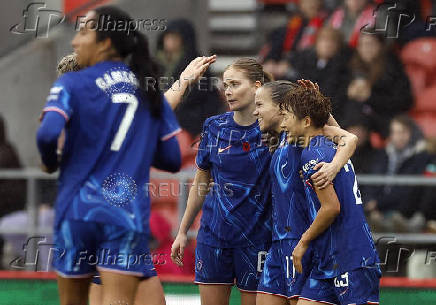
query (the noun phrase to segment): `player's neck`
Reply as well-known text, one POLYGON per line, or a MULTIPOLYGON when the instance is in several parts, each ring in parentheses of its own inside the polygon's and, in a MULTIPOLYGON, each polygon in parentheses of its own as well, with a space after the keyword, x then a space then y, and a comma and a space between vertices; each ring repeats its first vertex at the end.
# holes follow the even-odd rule
POLYGON ((247 126, 251 125, 256 122, 256 118, 253 114, 254 110, 253 107, 245 107, 247 108, 241 110, 235 111, 233 113, 233 119, 235 123, 241 126, 247 126))
POLYGON ((312 139, 317 136, 323 135, 323 133, 322 128, 318 128, 308 127, 304 134, 304 143, 303 147, 305 147, 309 146, 311 139, 312 139))

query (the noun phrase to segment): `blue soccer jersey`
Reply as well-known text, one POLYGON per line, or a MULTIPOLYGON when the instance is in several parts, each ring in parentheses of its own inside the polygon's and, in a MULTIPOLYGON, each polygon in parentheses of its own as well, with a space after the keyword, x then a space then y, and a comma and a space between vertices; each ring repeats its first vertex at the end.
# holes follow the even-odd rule
POLYGON ((156 118, 151 115, 148 104, 140 97, 135 76, 123 62, 105 61, 77 72, 65 74, 56 81, 51 89, 43 112, 54 111, 62 115, 66 121, 65 127, 66 139, 61 159, 58 195, 56 203, 56 227, 64 219, 70 219, 97 222, 120 226, 135 231, 149 233, 148 223, 150 205, 148 194, 149 169, 153 161, 158 141, 166 141, 180 130, 176 119, 168 103, 164 101, 160 118, 156 118))
POLYGON ((257 122, 249 126, 239 126, 233 119, 233 112, 229 112, 206 119, 204 124, 202 136, 197 153, 196 162, 200 170, 209 170, 215 183, 214 189, 206 196, 203 207, 203 212, 197 241, 212 246, 224 248, 250 246, 271 241, 271 191, 268 170, 271 158, 268 149, 261 141, 261 133, 257 122))
MULTIPOLYGON (((333 182, 334 187, 340 203, 340 213, 330 227, 316 239, 312 242, 315 256, 318 262, 313 269, 312 277, 318 279, 333 278, 348 271, 363 267, 376 267, 379 260, 373 241, 370 230, 365 218, 362 206, 362 202, 353 166, 350 160, 339 172, 333 182)), ((314 220, 320 207, 320 203, 311 183, 310 176, 316 172, 313 167, 320 162, 331 162, 336 152, 335 144, 323 136, 316 136, 310 141, 310 145, 302 151, 301 164, 305 181, 305 189, 311 221, 314 220)))
POLYGON ((310 224, 303 184, 302 185, 299 170, 302 149, 294 144, 287 144, 286 139, 286 133, 282 133, 279 146, 273 154, 270 167, 271 182, 272 188, 273 224, 272 237, 274 241, 286 239, 300 239, 302 234, 306 231, 310 224))

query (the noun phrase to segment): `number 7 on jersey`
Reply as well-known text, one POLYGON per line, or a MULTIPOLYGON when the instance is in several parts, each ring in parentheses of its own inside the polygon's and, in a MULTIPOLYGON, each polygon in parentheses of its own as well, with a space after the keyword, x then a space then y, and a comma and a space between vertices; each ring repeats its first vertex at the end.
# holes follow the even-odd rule
POLYGON ((111 151, 119 151, 122 144, 125 139, 127 132, 133 120, 136 110, 138 106, 138 101, 136 97, 132 94, 126 93, 118 93, 111 96, 112 103, 128 103, 123 119, 122 119, 118 130, 112 142, 111 147, 111 151))

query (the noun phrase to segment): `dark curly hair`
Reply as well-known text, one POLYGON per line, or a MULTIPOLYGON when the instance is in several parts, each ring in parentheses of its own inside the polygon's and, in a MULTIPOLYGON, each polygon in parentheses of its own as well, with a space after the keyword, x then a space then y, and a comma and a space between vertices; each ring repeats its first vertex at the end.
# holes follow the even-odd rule
POLYGON ((289 93, 280 105, 281 109, 284 109, 289 111, 292 110, 296 117, 301 120, 307 116, 311 119, 312 126, 316 128, 320 128, 324 126, 327 122, 329 118, 332 108, 330 99, 321 94, 319 91, 311 88, 301 87, 301 86, 297 88, 289 92, 289 93))

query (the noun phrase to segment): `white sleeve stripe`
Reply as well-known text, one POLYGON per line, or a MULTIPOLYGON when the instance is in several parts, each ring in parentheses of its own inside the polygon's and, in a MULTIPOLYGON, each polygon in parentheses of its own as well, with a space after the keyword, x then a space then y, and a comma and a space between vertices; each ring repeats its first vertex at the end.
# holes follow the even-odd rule
POLYGON ((59 97, 59 95, 55 94, 50 94, 47 98, 46 100, 47 102, 51 100, 57 100, 59 97))
POLYGON ((179 128, 174 131, 168 134, 163 136, 160 140, 163 141, 165 141, 171 138, 176 135, 182 131, 181 128, 179 128))
POLYGON ((50 89, 50 94, 57 94, 64 88, 62 87, 54 87, 50 89))
POLYGON ((69 117, 65 111, 57 107, 49 106, 51 107, 46 107, 43 109, 43 113, 51 111, 57 112, 62 115, 65 119, 67 122, 69 119, 69 117))

